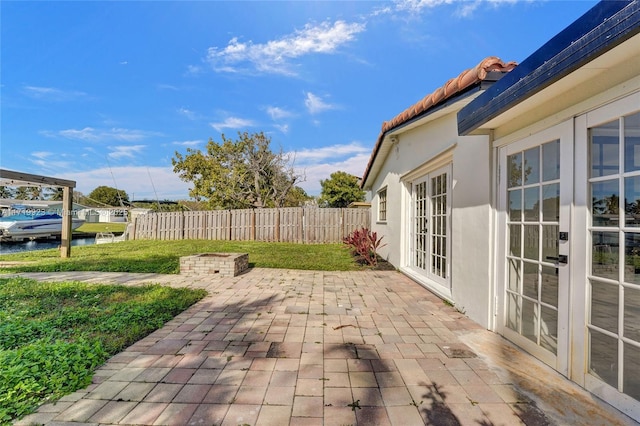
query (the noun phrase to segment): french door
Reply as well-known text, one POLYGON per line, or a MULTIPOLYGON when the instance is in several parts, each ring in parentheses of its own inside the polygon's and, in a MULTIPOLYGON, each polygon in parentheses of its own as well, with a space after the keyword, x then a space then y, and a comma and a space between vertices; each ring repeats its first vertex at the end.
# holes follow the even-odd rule
POLYGON ((450 214, 451 183, 450 172, 450 165, 436 170, 414 181, 411 186, 411 219, 409 261, 409 266, 413 272, 428 280, 429 285, 438 287, 438 291, 450 296, 450 231, 451 227, 450 214))
POLYGON ((498 258, 503 266, 498 272, 499 276, 497 292, 499 317, 496 326, 502 334, 541 360, 564 374, 568 374, 568 342, 570 262, 570 212, 573 191, 572 172, 573 157, 572 150, 572 125, 566 123, 499 149, 500 170, 499 175, 499 235, 498 258))
POLYGON ((582 138, 588 143, 589 161, 586 190, 589 212, 587 239, 586 297, 587 301, 586 330, 586 362, 585 387, 633 417, 640 417, 640 112, 638 108, 640 95, 636 94, 582 116, 580 123, 586 131, 582 138))

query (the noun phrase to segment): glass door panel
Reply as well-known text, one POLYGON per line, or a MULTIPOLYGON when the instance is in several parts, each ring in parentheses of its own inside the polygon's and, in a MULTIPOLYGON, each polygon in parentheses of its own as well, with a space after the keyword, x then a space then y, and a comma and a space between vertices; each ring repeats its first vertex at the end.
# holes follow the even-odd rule
POLYGON ((412 250, 410 257, 410 266, 419 274, 449 289, 450 261, 449 257, 450 197, 450 167, 445 167, 428 174, 416 181, 412 185, 412 234, 411 238, 412 250))
POLYGON ((640 112, 612 120, 589 129, 590 173, 588 178, 590 201, 591 221, 589 229, 590 241, 589 301, 588 322, 588 371, 591 376, 636 400, 640 399, 640 112), (625 199, 620 199, 622 193, 625 199))
POLYGON ((508 273, 506 290, 506 327, 529 340, 539 347, 556 355, 558 345, 558 277, 560 214, 560 140, 555 140, 512 153, 506 157, 508 175, 506 200, 508 205, 507 220, 507 239, 509 246, 507 253, 508 273))

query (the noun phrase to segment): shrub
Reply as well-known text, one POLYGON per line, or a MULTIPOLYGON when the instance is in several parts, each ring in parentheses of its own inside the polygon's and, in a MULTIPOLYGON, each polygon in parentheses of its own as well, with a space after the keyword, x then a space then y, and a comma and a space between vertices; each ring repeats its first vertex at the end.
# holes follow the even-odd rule
POLYGON ((343 239, 344 243, 348 245, 353 255, 359 256, 362 260, 366 261, 369 266, 377 266, 377 250, 386 244, 381 244, 383 237, 377 238, 377 232, 372 232, 366 228, 361 228, 354 231, 343 239))

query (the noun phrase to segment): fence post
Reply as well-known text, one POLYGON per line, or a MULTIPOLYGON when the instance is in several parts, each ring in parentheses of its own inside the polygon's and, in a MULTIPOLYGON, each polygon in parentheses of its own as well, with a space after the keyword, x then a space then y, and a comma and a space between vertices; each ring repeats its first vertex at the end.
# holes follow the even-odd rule
POLYGON ((256 238, 256 213, 255 209, 251 209, 251 221, 250 236, 250 240, 255 242, 256 238))

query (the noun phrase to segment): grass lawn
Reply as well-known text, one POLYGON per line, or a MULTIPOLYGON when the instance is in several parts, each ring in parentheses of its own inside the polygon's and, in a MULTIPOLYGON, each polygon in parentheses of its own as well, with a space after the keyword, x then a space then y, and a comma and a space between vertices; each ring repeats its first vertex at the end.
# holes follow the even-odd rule
POLYGON ((0 273, 17 272, 88 271, 115 272, 134 272, 179 274, 179 257, 206 252, 240 252, 249 254, 250 267, 283 268, 309 270, 341 271, 358 270, 362 268, 355 261, 345 244, 305 244, 200 240, 135 240, 117 243, 72 247, 70 258, 61 259, 57 249, 2 255, 0 261, 29 261, 28 264, 0 268, 0 273))
POLYGON ((75 231, 79 232, 90 233, 107 232, 111 232, 117 234, 122 233, 126 230, 127 223, 105 223, 103 222, 93 223, 86 222, 79 227, 75 231))
POLYGON ((153 331, 206 295, 205 290, 176 289, 154 285, 139 287, 88 284, 75 282, 57 283, 43 283, 21 278, 0 278, 0 424, 6 424, 31 412, 42 403, 54 401, 65 395, 90 384, 94 370, 109 357, 153 331))

